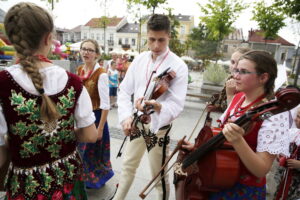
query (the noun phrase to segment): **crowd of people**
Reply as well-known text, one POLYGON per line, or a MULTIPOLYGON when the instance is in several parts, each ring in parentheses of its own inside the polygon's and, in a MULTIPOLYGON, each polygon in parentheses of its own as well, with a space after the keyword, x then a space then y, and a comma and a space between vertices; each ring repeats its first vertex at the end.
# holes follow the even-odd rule
MULTIPOLYGON (((0 72, 0 167, 6 162, 10 162, 5 181, 6 199, 16 200, 25 199, 53 200, 64 199, 87 199, 86 189, 101 189, 114 175, 113 167, 110 158, 110 134, 107 118, 110 109, 117 106, 119 119, 124 135, 130 139, 125 148, 119 182, 113 200, 124 200, 131 187, 138 167, 144 154, 148 156, 152 178, 160 175, 160 181, 155 185, 158 200, 168 200, 170 195, 170 186, 167 175, 161 169, 169 155, 171 129, 173 122, 183 110, 188 86, 188 66, 169 47, 171 23, 167 15, 155 14, 150 17, 147 23, 147 35, 149 51, 145 51, 131 61, 128 57, 112 54, 112 59, 105 69, 101 60, 99 45, 95 40, 89 39, 82 41, 80 48, 80 54, 83 64, 78 67, 75 75, 53 64, 47 57, 52 45, 54 24, 50 15, 42 8, 32 3, 23 2, 13 6, 6 14, 4 24, 7 35, 17 53, 17 63, 0 72), (156 89, 162 85, 164 89, 158 93, 156 89)), ((222 132, 231 150, 235 152, 241 167, 237 180, 229 188, 216 190, 199 190, 199 198, 216 200, 223 199, 266 199, 267 190, 266 185, 272 178, 265 179, 275 161, 281 163, 274 176, 278 188, 273 200, 285 199, 292 200, 300 198, 299 181, 300 157, 300 108, 280 113, 265 120, 249 121, 247 128, 235 122, 249 110, 274 98, 274 83, 277 76, 277 64, 271 54, 265 51, 238 48, 231 58, 230 76, 226 82, 220 101, 225 101, 213 106, 221 106, 221 109, 213 109, 212 104, 210 111, 218 111, 223 113, 219 120, 222 132)), ((185 153, 196 150, 200 147, 185 139, 181 148, 185 153)))

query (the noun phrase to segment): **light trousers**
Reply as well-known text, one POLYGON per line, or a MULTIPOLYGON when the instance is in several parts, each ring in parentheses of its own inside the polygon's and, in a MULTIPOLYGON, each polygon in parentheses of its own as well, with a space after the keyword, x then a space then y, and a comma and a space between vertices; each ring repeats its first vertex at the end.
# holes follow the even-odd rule
MULTIPOLYGON (((124 154, 121 174, 118 188, 113 200, 124 200, 131 186, 135 176, 137 169, 144 154, 147 149, 146 140, 148 145, 149 143, 156 144, 148 151, 148 157, 150 165, 151 176, 153 177, 157 175, 168 156, 169 148, 169 138, 168 134, 170 130, 170 129, 159 130, 156 135, 151 135, 155 137, 145 137, 141 136, 132 140, 127 143, 124 154)), ((154 200, 166 200, 169 198, 169 194, 170 188, 167 174, 155 187, 159 197, 154 200)), ((146 131, 150 131, 148 127, 146 127, 146 131)), ((145 187, 146 185, 149 183, 145 183, 145 187)))

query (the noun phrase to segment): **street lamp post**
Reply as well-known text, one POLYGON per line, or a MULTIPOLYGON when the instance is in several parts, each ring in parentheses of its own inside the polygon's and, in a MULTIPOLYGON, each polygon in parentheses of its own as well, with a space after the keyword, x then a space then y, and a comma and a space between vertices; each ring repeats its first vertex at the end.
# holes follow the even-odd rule
MULTIPOLYGON (((298 63, 296 73, 294 80, 294 86, 297 86, 298 77, 300 73, 300 60, 299 58, 298 63)), ((297 59, 297 58, 298 57, 294 58, 297 59)))

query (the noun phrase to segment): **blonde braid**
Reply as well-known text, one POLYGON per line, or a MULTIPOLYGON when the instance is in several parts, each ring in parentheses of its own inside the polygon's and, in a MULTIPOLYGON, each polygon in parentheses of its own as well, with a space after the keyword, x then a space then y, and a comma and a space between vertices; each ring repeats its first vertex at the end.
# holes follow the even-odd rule
POLYGON ((32 80, 34 86, 41 95, 42 99, 42 103, 40 109, 41 119, 47 122, 51 122, 56 120, 60 118, 60 114, 52 100, 44 93, 43 83, 43 79, 39 71, 37 64, 38 60, 34 53, 39 47, 42 40, 45 35, 49 33, 53 30, 53 22, 51 17, 46 11, 32 3, 19 3, 12 7, 8 12, 5 18, 4 23, 7 35, 10 40, 14 46, 21 64, 26 72, 32 80))

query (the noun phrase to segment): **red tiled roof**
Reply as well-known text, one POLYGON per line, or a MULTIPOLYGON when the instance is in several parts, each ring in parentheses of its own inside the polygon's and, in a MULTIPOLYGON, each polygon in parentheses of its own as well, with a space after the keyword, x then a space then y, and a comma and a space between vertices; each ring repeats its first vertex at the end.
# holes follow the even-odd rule
MULTIPOLYGON (((94 28, 101 27, 101 18, 92 18, 90 21, 85 24, 85 26, 89 26, 94 28)), ((112 18, 108 18, 108 22, 107 26, 117 26, 117 24, 124 18, 120 18, 114 17, 112 18)))
POLYGON ((295 46, 295 45, 289 42, 283 38, 279 36, 277 36, 277 38, 273 40, 265 40, 264 38, 263 31, 259 30, 252 30, 252 28, 249 32, 249 37, 248 42, 252 42, 265 43, 278 43, 282 45, 289 46, 295 46))

